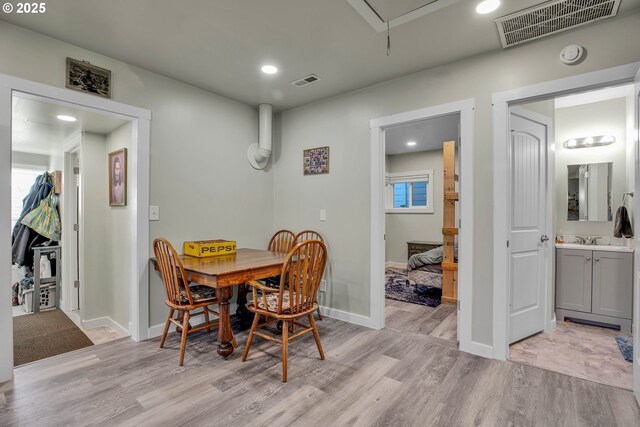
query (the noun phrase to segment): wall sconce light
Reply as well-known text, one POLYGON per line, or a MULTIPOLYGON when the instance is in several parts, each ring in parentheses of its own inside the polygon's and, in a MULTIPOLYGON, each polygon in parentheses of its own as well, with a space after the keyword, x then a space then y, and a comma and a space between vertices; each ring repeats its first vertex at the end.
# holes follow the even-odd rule
POLYGON ((569 149, 585 148, 589 147, 604 146, 612 144, 615 142, 615 137, 610 135, 602 135, 593 137, 577 138, 568 140, 563 143, 563 147, 569 149))

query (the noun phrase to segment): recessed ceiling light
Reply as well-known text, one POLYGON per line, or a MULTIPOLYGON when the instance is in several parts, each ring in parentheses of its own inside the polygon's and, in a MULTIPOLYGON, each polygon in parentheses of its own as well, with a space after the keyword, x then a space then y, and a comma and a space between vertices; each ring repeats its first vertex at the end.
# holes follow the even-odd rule
POLYGON ((479 14, 487 14, 492 12, 496 10, 501 5, 500 0, 484 0, 478 4, 476 8, 476 12, 479 14))
POLYGON ((78 120, 74 117, 66 115, 57 115, 57 118, 60 120, 70 122, 74 122, 78 120))
POLYGON ((418 144, 414 141, 409 141, 408 143, 407 141, 407 146, 415 146, 418 144))
POLYGON ((266 74, 275 74, 278 72, 278 68, 272 65, 265 65, 261 67, 262 72, 266 74))

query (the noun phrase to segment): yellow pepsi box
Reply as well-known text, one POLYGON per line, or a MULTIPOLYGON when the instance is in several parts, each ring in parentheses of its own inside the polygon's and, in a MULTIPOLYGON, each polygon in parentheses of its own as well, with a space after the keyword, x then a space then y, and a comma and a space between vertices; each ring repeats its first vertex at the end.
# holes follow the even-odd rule
POLYGON ((184 241, 184 254, 189 256, 198 257, 208 257, 233 254, 236 254, 236 241, 218 240, 203 240, 199 241, 184 241))

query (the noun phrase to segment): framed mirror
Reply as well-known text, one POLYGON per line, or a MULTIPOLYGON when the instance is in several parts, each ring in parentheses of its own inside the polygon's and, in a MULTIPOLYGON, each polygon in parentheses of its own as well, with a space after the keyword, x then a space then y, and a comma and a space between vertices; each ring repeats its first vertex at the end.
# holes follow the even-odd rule
POLYGON ((612 162, 606 163, 599 163, 568 165, 568 193, 567 216, 567 221, 612 221, 612 162))

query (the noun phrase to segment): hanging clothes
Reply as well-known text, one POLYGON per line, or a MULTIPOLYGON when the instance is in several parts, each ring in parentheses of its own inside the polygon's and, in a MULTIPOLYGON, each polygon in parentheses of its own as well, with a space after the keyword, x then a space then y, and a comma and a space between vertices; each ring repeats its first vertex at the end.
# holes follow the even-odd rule
POLYGON ((40 205, 40 204, 49 194, 53 187, 49 172, 45 173, 37 177, 27 196, 23 200, 23 208, 20 216, 14 227, 12 234, 12 263, 21 266, 27 266, 31 267, 33 264, 33 254, 32 247, 43 243, 50 240, 39 234, 25 225, 20 224, 24 217, 40 205))

